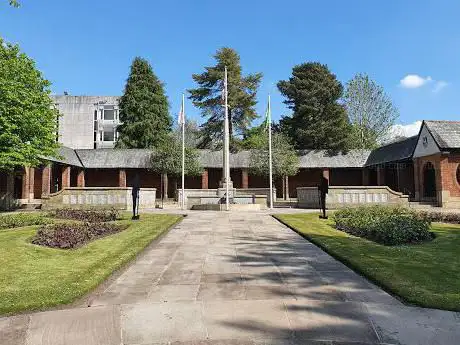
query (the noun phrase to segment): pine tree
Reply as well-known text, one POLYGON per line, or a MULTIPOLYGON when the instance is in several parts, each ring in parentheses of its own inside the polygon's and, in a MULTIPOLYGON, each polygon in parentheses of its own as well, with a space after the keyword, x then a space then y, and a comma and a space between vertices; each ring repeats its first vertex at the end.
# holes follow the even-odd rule
POLYGON ((256 100, 256 93, 262 77, 262 73, 251 74, 243 77, 240 61, 240 57, 234 49, 224 47, 215 53, 216 65, 211 67, 205 67, 205 71, 201 74, 193 74, 193 79, 198 84, 198 88, 188 90, 190 94, 189 98, 193 101, 193 104, 201 109, 203 117, 207 119, 202 126, 202 140, 200 144, 200 148, 214 148, 220 146, 223 135, 223 126, 224 110, 222 106, 222 93, 225 67, 227 67, 228 75, 229 130, 231 147, 234 149, 236 145, 235 141, 244 133, 254 119, 258 117, 255 110, 256 100))
POLYGON ((153 72, 149 62, 137 56, 132 63, 129 77, 126 84, 124 93, 119 102, 121 124, 118 128, 119 138, 116 146, 119 148, 154 148, 162 145, 167 139, 167 137, 171 130, 172 120, 169 111, 169 107, 167 98, 165 94, 163 85, 153 72))
POLYGON ((285 116, 280 120, 280 129, 291 138, 296 149, 325 149, 333 151, 346 150, 349 144, 350 125, 343 105, 339 101, 343 93, 343 86, 329 70, 327 66, 314 62, 301 64, 294 67, 290 79, 278 83, 279 91, 287 98, 284 102, 293 111, 292 116, 285 116))

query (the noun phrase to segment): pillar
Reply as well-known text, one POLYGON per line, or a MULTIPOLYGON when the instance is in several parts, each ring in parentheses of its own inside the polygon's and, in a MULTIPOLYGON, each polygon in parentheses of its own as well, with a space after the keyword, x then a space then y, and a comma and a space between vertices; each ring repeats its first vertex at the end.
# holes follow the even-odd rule
POLYGON ((62 189, 70 187, 70 166, 63 166, 62 171, 62 189))
POLYGON ((330 185, 330 172, 328 168, 323 168, 322 171, 322 176, 326 178, 329 182, 330 185))
POLYGON ((28 200, 30 195, 30 191, 29 187, 30 181, 30 168, 28 167, 24 167, 24 169, 22 177, 22 190, 21 199, 28 200))
POLYGON ((242 188, 244 189, 248 189, 248 169, 244 168, 243 167, 241 171, 242 173, 242 188))
POLYGON ((124 169, 119 169, 119 181, 118 186, 121 187, 127 187, 126 176, 126 170, 124 169))
POLYGON ((6 201, 5 205, 7 210, 12 209, 14 204, 14 171, 7 173, 6 188, 6 201))
POLYGON ((289 198, 289 176, 285 176, 284 179, 283 183, 284 189, 284 200, 290 199, 289 198))
MULTIPOLYGON (((164 199, 168 199, 168 176, 165 172, 163 175, 163 191, 164 199)), ((177 179, 176 180, 177 182, 177 179)), ((176 184, 177 186, 177 183, 176 184)))
POLYGON ((51 168, 49 165, 45 165, 42 172, 42 198, 44 197, 48 197, 50 193, 51 187, 51 168))
POLYGON ((413 168, 414 174, 414 195, 415 201, 420 201, 421 194, 420 191, 421 191, 420 184, 419 165, 419 159, 415 158, 413 162, 414 166, 414 170, 413 168))
POLYGON ((35 198, 34 192, 35 186, 35 169, 32 167, 30 167, 29 170, 29 193, 28 198, 30 202, 34 200, 35 198))
POLYGON ((385 182, 384 181, 384 168, 380 166, 377 166, 377 185, 379 186, 383 186, 385 182))
POLYGON ((201 176, 201 188, 204 189, 208 189, 209 187, 209 182, 208 169, 204 169, 201 176))
MULTIPOLYGON (((85 173, 84 169, 80 169, 77 176, 77 187, 85 187, 85 173)), ((125 177, 125 182, 126 180, 126 175, 125 177)))

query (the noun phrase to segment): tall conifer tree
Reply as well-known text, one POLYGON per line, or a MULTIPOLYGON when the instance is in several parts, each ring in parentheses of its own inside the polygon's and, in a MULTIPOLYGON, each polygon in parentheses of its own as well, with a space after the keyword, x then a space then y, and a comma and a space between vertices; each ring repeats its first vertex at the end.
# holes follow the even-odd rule
POLYGON ((344 106, 338 102, 344 92, 341 84, 329 70, 327 66, 314 62, 295 66, 289 79, 278 83, 279 90, 287 98, 284 102, 293 111, 292 116, 286 116, 281 119, 280 124, 281 130, 289 136, 297 149, 325 149, 333 151, 347 150, 349 143, 350 126, 344 106))
POLYGON ((217 62, 215 66, 205 67, 205 71, 201 74, 193 74, 194 81, 198 84, 198 88, 187 90, 191 93, 189 97, 193 102, 193 104, 201 109, 203 117, 207 119, 202 126, 202 139, 200 145, 201 148, 213 148, 221 143, 223 132, 223 125, 224 111, 222 105, 222 94, 224 74, 225 67, 227 67, 228 75, 229 130, 231 147, 235 148, 235 137, 243 134, 257 116, 255 109, 256 102, 256 93, 262 77, 262 73, 250 74, 243 77, 239 54, 233 49, 225 47, 218 50, 214 57, 217 62))
POLYGON ((169 113, 168 101, 164 91, 163 84, 155 75, 148 61, 137 56, 132 63, 129 77, 126 84, 124 93, 119 102, 120 112, 120 121, 123 123, 118 127, 119 137, 116 146, 120 148, 153 148, 161 146, 166 141, 168 136, 171 131, 172 119, 169 113))

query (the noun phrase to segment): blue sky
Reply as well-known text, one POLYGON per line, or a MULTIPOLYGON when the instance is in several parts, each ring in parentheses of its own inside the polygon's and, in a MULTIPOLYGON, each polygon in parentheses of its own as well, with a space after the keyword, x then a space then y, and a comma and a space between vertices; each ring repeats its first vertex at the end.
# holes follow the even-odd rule
MULTIPOLYGON (((5 0, 0 0, 0 35, 7 40, 19 44, 24 51, 36 60, 38 66, 53 84, 53 93, 117 95, 122 93, 132 59, 138 55, 148 59, 159 77, 164 81, 173 114, 178 112, 182 91, 195 86, 190 74, 202 72, 204 66, 213 64, 212 56, 219 47, 226 46, 233 47, 240 53, 244 72, 263 72, 264 76, 259 92, 258 113, 263 114, 268 92, 272 94, 273 118, 288 113, 275 86, 278 80, 288 78, 294 65, 308 61, 319 61, 328 65, 341 81, 345 82, 358 72, 365 72, 385 88, 400 111, 400 123, 409 124, 422 119, 460 119, 460 103, 458 99, 460 88, 460 29, 458 22, 460 1, 387 0, 383 1, 354 0, 340 1, 261 1, 257 0, 207 1, 146 1, 99 0, 57 1, 22 0, 22 7, 18 9, 10 8, 5 0)), ((199 111, 187 101, 187 116, 199 119, 199 111)))

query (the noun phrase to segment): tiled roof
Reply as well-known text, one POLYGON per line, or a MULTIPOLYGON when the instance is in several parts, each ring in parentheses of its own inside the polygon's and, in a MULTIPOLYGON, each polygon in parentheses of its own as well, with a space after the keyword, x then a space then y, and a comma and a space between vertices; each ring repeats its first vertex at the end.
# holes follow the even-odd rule
POLYGON ((75 151, 75 150, 72 149, 65 146, 61 146, 58 150, 57 153, 57 157, 42 157, 45 159, 49 161, 80 167, 84 167, 83 166, 75 151))
POLYGON ((145 149, 77 149, 76 152, 85 168, 149 168, 150 164, 151 150, 145 149))
POLYGON ((436 142, 441 149, 454 149, 460 148, 460 121, 424 121, 425 124, 436 142))
POLYGON ((300 168, 356 168, 363 167, 370 153, 370 150, 351 150, 346 153, 338 153, 332 154, 326 150, 303 150, 299 152, 300 168))
POLYGON ((395 162, 411 158, 417 144, 418 136, 413 136, 378 148, 372 151, 366 161, 365 166, 369 166, 391 162, 395 162))

